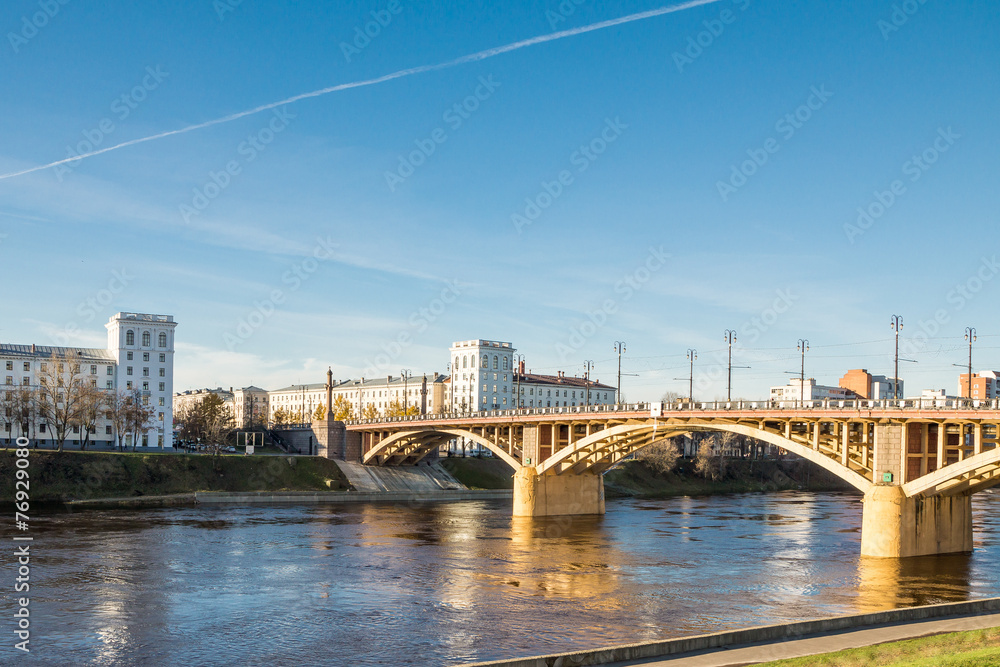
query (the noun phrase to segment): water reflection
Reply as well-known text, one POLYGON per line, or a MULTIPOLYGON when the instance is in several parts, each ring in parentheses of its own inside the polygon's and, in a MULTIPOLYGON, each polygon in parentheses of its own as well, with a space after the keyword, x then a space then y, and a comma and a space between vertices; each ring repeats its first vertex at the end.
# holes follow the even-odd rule
POLYGON ((859 574, 857 612, 863 613, 901 607, 963 601, 970 597, 973 556, 969 554, 953 554, 949 555, 915 557, 904 559, 891 559, 860 557, 858 567, 859 574))
MULTIPOLYGON (((859 558, 861 506, 854 495, 794 493, 609 501, 605 517, 531 519, 510 517, 509 502, 276 507, 174 508, 136 512, 103 511, 41 514, 34 547, 41 556, 33 572, 32 603, 40 649, 25 660, 29 664, 280 664, 427 665, 504 658, 842 614, 999 595, 1000 495, 983 494, 974 500, 976 547, 974 554, 893 561, 859 558)), ((5 597, 0 605, 8 613, 12 604, 5 597)))

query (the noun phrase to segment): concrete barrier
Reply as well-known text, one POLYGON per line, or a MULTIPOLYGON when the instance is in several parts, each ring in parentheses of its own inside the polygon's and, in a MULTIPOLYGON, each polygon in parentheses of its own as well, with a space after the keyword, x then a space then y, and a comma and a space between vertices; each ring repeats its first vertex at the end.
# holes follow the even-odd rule
POLYGON ((833 617, 787 624, 763 626, 646 643, 622 645, 591 650, 488 662, 470 663, 461 667, 579 667, 604 665, 612 663, 663 657, 739 645, 767 643, 875 626, 889 625, 956 616, 969 616, 1000 611, 1000 598, 986 598, 980 600, 905 608, 855 615, 833 617))

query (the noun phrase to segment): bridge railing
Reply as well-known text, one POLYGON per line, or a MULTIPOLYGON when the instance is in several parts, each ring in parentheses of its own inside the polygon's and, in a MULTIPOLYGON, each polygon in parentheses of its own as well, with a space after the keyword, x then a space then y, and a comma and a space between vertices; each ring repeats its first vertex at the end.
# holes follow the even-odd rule
POLYGON ((441 413, 357 420, 350 420, 346 423, 358 425, 416 421, 443 421, 461 419, 515 418, 521 416, 603 414, 648 412, 653 415, 702 411, 728 411, 785 410, 792 411, 827 410, 861 411, 868 410, 1000 410, 1000 399, 985 400, 957 398, 912 398, 908 399, 843 399, 765 401, 713 401, 611 404, 521 408, 504 410, 499 409, 468 412, 441 413))

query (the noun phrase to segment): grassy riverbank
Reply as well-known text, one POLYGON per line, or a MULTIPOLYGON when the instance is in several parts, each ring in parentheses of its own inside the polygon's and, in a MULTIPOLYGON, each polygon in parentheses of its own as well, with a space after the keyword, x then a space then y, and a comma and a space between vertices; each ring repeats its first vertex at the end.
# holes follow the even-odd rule
POLYGON ((982 630, 946 634, 800 658, 761 663, 757 667, 868 667, 874 665, 882 667, 988 667, 1000 665, 1000 627, 982 630))
MULTIPOLYGON (((59 452, 32 450, 29 459, 30 499, 35 502, 80 500, 98 498, 125 498, 190 493, 198 491, 345 491, 350 487, 335 462, 324 459, 300 457, 230 455, 215 458, 207 455, 91 452, 59 452)), ((0 451, 0 501, 12 502, 15 494, 15 464, 13 451, 0 451)))
MULTIPOLYGON (((694 461, 681 459, 673 473, 661 474, 641 460, 632 460, 605 474, 606 497, 644 497, 648 498, 729 493, 766 492, 788 490, 847 491, 851 488, 835 476, 817 467, 800 460, 728 460, 725 475, 717 481, 707 480, 694 472, 694 461)), ((469 488, 486 489, 513 489, 512 470, 497 458, 445 458, 440 461, 445 469, 469 488)))

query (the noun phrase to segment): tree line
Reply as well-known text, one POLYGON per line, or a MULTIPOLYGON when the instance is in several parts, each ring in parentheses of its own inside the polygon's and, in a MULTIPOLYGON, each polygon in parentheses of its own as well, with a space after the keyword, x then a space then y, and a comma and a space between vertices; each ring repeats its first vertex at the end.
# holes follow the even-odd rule
POLYGON ((77 433, 81 449, 87 448, 102 416, 111 424, 118 450, 122 450, 130 443, 134 451, 144 432, 154 426, 155 409, 138 389, 128 390, 100 389, 96 380, 81 373, 80 365, 53 354, 46 362, 42 362, 34 385, 22 385, 0 390, 0 415, 7 431, 37 442, 43 424, 45 428, 46 439, 52 439, 56 443, 58 451, 62 451, 71 433, 77 433))

